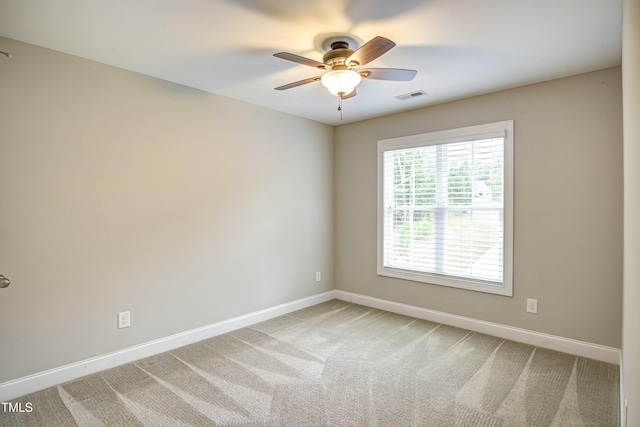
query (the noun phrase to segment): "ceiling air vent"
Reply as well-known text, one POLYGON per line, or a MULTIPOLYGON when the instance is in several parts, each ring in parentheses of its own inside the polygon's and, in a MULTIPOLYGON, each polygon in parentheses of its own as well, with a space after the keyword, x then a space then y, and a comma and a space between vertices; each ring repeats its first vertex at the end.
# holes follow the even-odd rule
POLYGON ((395 98, 401 101, 403 101, 414 98, 422 96, 427 95, 427 93, 421 90, 401 95, 395 96, 395 98))

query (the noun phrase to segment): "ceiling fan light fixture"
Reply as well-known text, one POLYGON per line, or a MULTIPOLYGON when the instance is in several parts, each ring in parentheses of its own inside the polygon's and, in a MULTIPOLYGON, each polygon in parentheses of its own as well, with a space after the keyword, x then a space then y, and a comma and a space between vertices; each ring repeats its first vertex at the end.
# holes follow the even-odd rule
POLYGON ((362 78, 360 74, 352 70, 335 70, 327 73, 322 76, 321 79, 322 84, 334 95, 341 97, 350 94, 361 81, 362 78))

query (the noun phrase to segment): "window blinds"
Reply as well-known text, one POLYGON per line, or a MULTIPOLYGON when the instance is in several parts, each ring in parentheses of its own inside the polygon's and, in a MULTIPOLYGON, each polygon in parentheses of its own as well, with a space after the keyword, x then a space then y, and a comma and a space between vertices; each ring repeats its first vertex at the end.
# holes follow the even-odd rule
POLYGON ((440 274, 491 282, 502 282, 503 278, 504 226, 504 137, 388 150, 383 153, 382 171, 383 225, 383 267, 426 273, 440 274))

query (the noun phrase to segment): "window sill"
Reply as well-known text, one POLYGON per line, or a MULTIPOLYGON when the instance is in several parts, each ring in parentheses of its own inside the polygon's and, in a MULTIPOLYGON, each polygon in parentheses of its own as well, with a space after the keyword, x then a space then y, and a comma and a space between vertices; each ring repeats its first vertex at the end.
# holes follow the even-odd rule
POLYGON ((411 271, 407 270, 384 267, 378 267, 377 275, 388 277, 419 282, 435 285, 450 287, 474 291, 512 297, 513 293, 512 283, 507 282, 500 282, 484 281, 444 275, 411 271))

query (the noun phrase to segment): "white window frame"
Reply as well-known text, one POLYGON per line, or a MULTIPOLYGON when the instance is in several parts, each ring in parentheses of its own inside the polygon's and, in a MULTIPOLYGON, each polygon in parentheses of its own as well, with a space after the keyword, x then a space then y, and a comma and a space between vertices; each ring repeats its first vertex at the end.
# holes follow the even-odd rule
POLYGON ((377 274, 383 276, 489 293, 507 296, 513 296, 513 202, 514 174, 513 170, 514 160, 514 120, 499 122, 396 138, 379 140, 377 146, 377 274), (384 152, 394 150, 487 139, 504 137, 503 188, 503 281, 499 282, 464 278, 440 274, 428 273, 389 267, 384 267, 384 201, 383 197, 384 185, 384 152))

